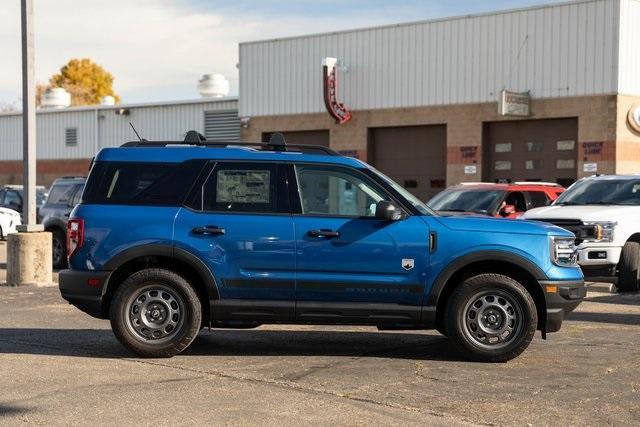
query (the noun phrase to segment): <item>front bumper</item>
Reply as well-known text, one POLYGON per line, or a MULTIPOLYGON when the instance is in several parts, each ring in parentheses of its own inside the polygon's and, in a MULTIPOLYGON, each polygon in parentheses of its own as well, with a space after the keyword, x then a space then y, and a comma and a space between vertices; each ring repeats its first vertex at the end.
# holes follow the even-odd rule
POLYGON ((619 261, 622 248, 618 246, 601 246, 596 244, 582 243, 578 248, 578 262, 581 267, 585 267, 607 265, 617 265, 619 261))
POLYGON ((539 281, 545 291, 546 301, 546 317, 543 332, 557 332, 561 327, 562 323, 566 316, 574 310, 582 301, 586 294, 587 289, 583 279, 575 281, 539 281), (555 287, 556 292, 548 292, 555 287))
POLYGON ((111 273, 110 271, 85 271, 71 270, 67 269, 59 272, 59 287, 62 297, 68 302, 91 316, 104 319, 108 317, 108 313, 105 313, 103 305, 104 290, 107 288, 107 284, 111 273))

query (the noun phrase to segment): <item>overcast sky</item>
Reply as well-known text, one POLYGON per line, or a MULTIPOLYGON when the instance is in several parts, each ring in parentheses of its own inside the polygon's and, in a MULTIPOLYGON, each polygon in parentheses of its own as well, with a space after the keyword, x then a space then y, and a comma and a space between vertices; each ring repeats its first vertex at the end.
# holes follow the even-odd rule
MULTIPOLYGON (((436 18, 520 7, 551 2, 547 0, 394 0, 222 0, 34 0, 36 13, 35 25, 36 39, 36 80, 44 82, 71 58, 88 57, 103 66, 115 76, 115 88, 124 103, 198 98, 196 84, 201 75, 207 73, 222 73, 231 81, 231 95, 237 94, 237 46, 238 42, 436 18)), ((20 0, 0 0, 0 103, 15 103, 21 98, 20 0)))

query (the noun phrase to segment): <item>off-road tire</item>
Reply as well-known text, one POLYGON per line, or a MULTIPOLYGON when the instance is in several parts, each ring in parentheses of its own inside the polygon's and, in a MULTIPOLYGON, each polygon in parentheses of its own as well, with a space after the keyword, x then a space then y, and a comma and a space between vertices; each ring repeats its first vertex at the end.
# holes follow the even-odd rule
POLYGON ((480 274, 466 279, 453 292, 448 301, 445 316, 445 328, 449 339, 465 358, 477 361, 488 362, 506 362, 518 356, 528 347, 534 336, 538 322, 535 302, 527 290, 517 281, 510 277, 499 274, 480 274), (504 343, 499 344, 481 343, 472 337, 473 333, 467 325, 467 315, 472 320, 473 303, 478 299, 485 298, 494 294, 510 299, 510 306, 518 311, 517 321, 512 322, 517 327, 504 343), (492 344, 501 347, 491 348, 492 344))
POLYGON ((631 292, 640 290, 640 243, 636 242, 626 242, 622 250, 619 262, 619 268, 617 288, 619 292, 631 292))
POLYGON ((54 269, 63 269, 67 267, 67 259, 66 254, 67 250, 66 245, 66 235, 62 231, 58 230, 52 230, 52 265, 54 269), (62 251, 59 258, 57 260, 55 254, 55 249, 56 239, 61 245, 61 249, 62 251))
POLYGON ((117 288, 110 307, 110 320, 113 332, 118 340, 128 349, 138 356, 152 358, 167 358, 179 354, 189 346, 197 336, 202 324, 202 308, 197 292, 182 276, 172 271, 158 268, 150 268, 133 273, 117 288), (131 301, 138 293, 154 286, 160 286, 169 290, 181 304, 180 311, 182 318, 181 324, 176 327, 166 342, 158 343, 150 339, 146 340, 135 332, 129 319, 131 307, 131 301))

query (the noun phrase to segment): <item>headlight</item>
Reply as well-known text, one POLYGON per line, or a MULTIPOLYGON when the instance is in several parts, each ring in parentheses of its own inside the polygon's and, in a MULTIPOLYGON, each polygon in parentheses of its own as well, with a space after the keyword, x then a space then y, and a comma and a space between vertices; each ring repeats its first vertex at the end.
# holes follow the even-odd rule
POLYGON ((577 257, 578 259, 577 250, 575 244, 575 239, 571 237, 563 237, 551 236, 551 258, 554 264, 564 267, 572 267, 577 266, 577 257))
POLYGON ((585 222, 584 225, 593 227, 593 232, 592 237, 588 237, 583 241, 592 242, 612 242, 614 237, 614 230, 617 223, 615 222, 585 222))

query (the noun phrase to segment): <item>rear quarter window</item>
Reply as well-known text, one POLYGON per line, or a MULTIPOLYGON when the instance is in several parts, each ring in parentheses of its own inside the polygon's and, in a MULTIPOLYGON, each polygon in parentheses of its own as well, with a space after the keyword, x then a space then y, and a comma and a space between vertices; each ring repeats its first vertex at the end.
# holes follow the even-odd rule
POLYGON ((203 161, 196 160, 177 164, 173 163, 106 162, 96 162, 91 171, 82 198, 82 203, 97 204, 167 205, 178 205, 183 202, 195 180, 204 165, 203 161))

